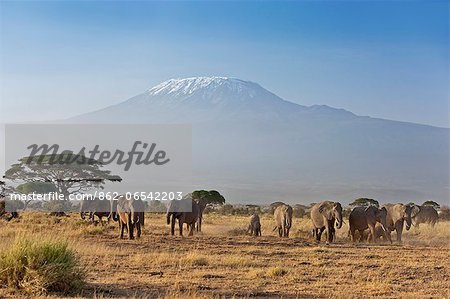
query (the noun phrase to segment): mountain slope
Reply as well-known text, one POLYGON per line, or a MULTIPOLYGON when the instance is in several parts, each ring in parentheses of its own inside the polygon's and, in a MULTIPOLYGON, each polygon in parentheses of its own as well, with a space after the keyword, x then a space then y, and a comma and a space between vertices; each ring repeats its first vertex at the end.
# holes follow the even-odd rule
POLYGON ((325 106, 315 106, 307 107, 292 103, 284 100, 255 83, 232 78, 218 77, 194 77, 182 79, 170 79, 152 88, 145 92, 117 105, 107 107, 101 110, 75 117, 69 120, 76 122, 90 121, 94 115, 97 122, 110 122, 112 117, 116 118, 118 122, 134 122, 155 123, 159 122, 168 123, 172 122, 179 123, 187 122, 191 123, 207 121, 223 121, 257 119, 263 120, 282 119, 289 119, 304 114, 312 114, 317 115, 321 114, 355 116, 349 112, 325 106), (138 121, 131 120, 133 118, 138 119, 138 121))
POLYGON ((267 202, 278 200, 297 202, 317 201, 325 198, 346 201, 362 196, 373 197, 383 201, 404 201, 432 199, 439 201, 449 198, 449 129, 357 116, 350 112, 326 106, 302 106, 284 100, 255 83, 222 77, 195 77, 168 80, 120 104, 72 118, 68 122, 85 123, 193 123, 193 142, 194 176, 197 187, 222 189, 231 200, 267 202))

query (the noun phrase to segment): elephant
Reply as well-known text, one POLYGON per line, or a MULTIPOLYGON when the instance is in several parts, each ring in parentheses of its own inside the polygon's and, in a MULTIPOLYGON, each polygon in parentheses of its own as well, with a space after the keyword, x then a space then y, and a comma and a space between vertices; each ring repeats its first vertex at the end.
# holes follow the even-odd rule
MULTIPOLYGON (((6 201, 5 197, 0 197, 0 217, 7 213, 6 208, 6 201)), ((18 218, 19 216, 19 215, 16 209, 15 209, 10 212, 10 216, 6 219, 8 222, 12 220, 14 218, 18 218)))
POLYGON ((136 228, 137 234, 137 238, 140 238, 141 234, 141 230, 145 223, 145 206, 142 200, 133 198, 128 199, 125 195, 120 195, 113 200, 111 204, 111 211, 110 213, 115 221, 119 221, 120 238, 122 239, 124 235, 124 231, 126 228, 128 232, 129 240, 134 239, 134 228, 136 228))
POLYGON ((98 217, 100 222, 102 221, 103 217, 107 217, 108 223, 111 217, 111 204, 109 200, 105 199, 102 200, 98 198, 95 198, 91 200, 88 199, 81 201, 80 206, 80 215, 81 219, 85 220, 85 214, 89 212, 89 219, 92 223, 94 220, 94 216, 98 217))
POLYGON ((248 233, 252 236, 261 236, 261 227, 260 218, 257 214, 253 214, 250 218, 250 222, 247 233, 248 233))
POLYGON ((401 240, 404 224, 406 222, 406 230, 410 229, 412 223, 411 214, 415 215, 419 212, 419 208, 416 206, 405 205, 400 203, 396 204, 385 204, 384 206, 387 210, 387 228, 389 233, 395 230, 397 234, 397 238, 396 239, 399 244, 403 241, 401 240))
POLYGON ((369 234, 368 241, 376 242, 376 238, 375 227, 377 223, 380 223, 381 227, 384 232, 385 239, 389 240, 392 244, 390 237, 390 233, 387 232, 386 223, 387 211, 384 207, 380 209, 375 206, 370 206, 368 207, 355 207, 351 212, 349 216, 349 234, 353 242, 356 242, 355 235, 356 230, 358 230, 360 234, 360 243, 363 239, 363 234, 364 230, 369 229, 370 233, 369 234))
POLYGON ((431 206, 425 206, 421 205, 423 206, 414 206, 418 208, 419 209, 415 211, 414 210, 411 216, 412 220, 412 224, 416 227, 419 227, 419 224, 423 223, 427 223, 434 227, 438 220, 438 214, 436 210, 431 206))
POLYGON ((199 199, 195 201, 198 205, 199 209, 199 214, 197 222, 196 229, 197 232, 201 232, 202 222, 203 217, 203 213, 207 205, 207 203, 206 199, 202 198, 199 199))
POLYGON ((183 236, 183 224, 186 223, 189 229, 189 236, 193 235, 195 225, 199 217, 200 211, 199 205, 194 200, 190 199, 184 199, 178 200, 171 201, 167 211, 167 224, 171 226, 171 235, 175 235, 175 222, 178 218, 179 228, 179 232, 180 236, 183 236))
POLYGON ((291 206, 284 204, 278 206, 277 207, 274 212, 274 216, 276 223, 274 230, 278 229, 278 233, 279 237, 289 237, 289 232, 292 225, 292 222, 293 210, 291 206))
POLYGON ((314 205, 311 209, 311 218, 313 225, 313 235, 316 239, 317 242, 320 242, 323 231, 326 230, 327 232, 327 243, 332 242, 335 236, 335 231, 334 226, 336 222, 336 228, 340 229, 342 226, 343 217, 342 219, 342 205, 338 202, 324 201, 314 205))
MULTIPOLYGON (((376 242, 381 239, 382 236, 384 240, 385 241, 389 240, 392 244, 391 236, 389 231, 386 232, 383 228, 381 224, 377 222, 375 226, 375 231, 374 229, 375 236, 375 240, 376 242)), ((369 237, 370 239, 370 234, 369 237)))

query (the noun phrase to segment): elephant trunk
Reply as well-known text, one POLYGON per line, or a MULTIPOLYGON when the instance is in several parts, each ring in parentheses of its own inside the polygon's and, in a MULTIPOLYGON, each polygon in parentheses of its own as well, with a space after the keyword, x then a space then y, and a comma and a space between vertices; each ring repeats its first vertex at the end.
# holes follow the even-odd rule
POLYGON ((385 225, 381 224, 382 230, 383 228, 384 238, 387 240, 392 244, 392 241, 390 232, 386 227, 385 225))
POLYGON ((411 227, 411 218, 407 218, 405 219, 406 225, 406 230, 409 230, 411 227))
POLYGON ((342 210, 339 205, 338 207, 334 209, 334 216, 336 220, 336 228, 339 229, 342 227, 343 221, 342 210))
POLYGON ((131 216, 131 221, 132 225, 135 225, 137 222, 137 214, 134 207, 131 207, 130 218, 131 216))
POLYGON ((167 224, 169 225, 170 224, 170 220, 171 216, 172 213, 167 213, 167 224))
POLYGON ((338 230, 339 229, 342 227, 342 219, 338 219, 336 226, 338 230))

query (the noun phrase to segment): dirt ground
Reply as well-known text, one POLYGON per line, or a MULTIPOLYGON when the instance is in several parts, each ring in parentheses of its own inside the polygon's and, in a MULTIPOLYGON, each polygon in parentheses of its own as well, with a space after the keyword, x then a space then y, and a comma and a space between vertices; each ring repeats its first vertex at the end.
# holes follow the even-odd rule
MULTIPOLYGON (((169 229, 164 215, 147 214, 145 228, 140 240, 119 240, 117 223, 92 225, 82 221, 76 214, 63 218, 50 217, 46 215, 28 213, 8 223, 0 220, 0 250, 7 247, 17 234, 29 234, 46 238, 58 238, 67 239, 70 245, 78 254, 87 271, 87 284, 81 292, 76 294, 53 294, 49 297, 65 296, 95 298, 123 297, 142 298, 209 298, 272 297, 295 298, 446 298, 450 297, 450 271, 449 252, 450 222, 439 222, 434 229, 426 225, 405 232, 403 244, 354 244, 347 240, 347 226, 338 231, 337 242, 330 245, 316 244, 309 234, 310 224, 309 219, 295 219, 290 239, 277 238, 273 230, 273 220, 270 215, 262 217, 263 236, 258 238, 243 235, 249 217, 206 215, 203 232, 192 237, 168 236, 169 229)), ((0 287, 0 297, 24 297, 18 292, 0 287)))

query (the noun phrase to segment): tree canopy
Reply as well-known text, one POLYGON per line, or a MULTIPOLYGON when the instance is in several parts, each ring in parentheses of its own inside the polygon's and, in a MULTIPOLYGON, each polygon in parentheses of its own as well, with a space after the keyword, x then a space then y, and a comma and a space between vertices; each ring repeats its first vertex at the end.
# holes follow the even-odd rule
POLYGON ((214 190, 207 191, 205 190, 197 190, 192 192, 192 199, 197 200, 202 200, 206 201, 206 204, 213 204, 222 205, 225 203, 225 199, 218 191, 214 190))
POLYGON ((437 202, 430 200, 426 201, 421 205, 426 206, 431 206, 437 209, 440 209, 440 205, 437 202))
POLYGON ((57 189, 53 183, 49 182, 42 182, 37 181, 33 182, 29 182, 23 183, 17 186, 16 190, 21 193, 26 194, 35 192, 36 193, 42 193, 55 192, 58 190, 57 189))
POLYGON ((348 204, 351 206, 372 206, 370 205, 374 206, 379 207, 379 203, 377 200, 369 198, 357 198, 359 199, 355 199, 352 203, 348 204))
POLYGON ((111 171, 101 169, 104 165, 98 161, 88 158, 82 155, 66 151, 60 154, 52 155, 40 155, 20 158, 18 163, 14 164, 6 171, 5 176, 8 179, 15 182, 23 182, 22 190, 36 188, 40 189, 49 187, 49 185, 39 184, 37 183, 44 183, 53 184, 56 190, 66 196, 73 193, 77 193, 89 190, 93 188, 98 188, 102 189, 106 181, 121 181, 120 177, 116 175, 111 175, 111 171), (27 185, 26 183, 33 183, 27 185))

